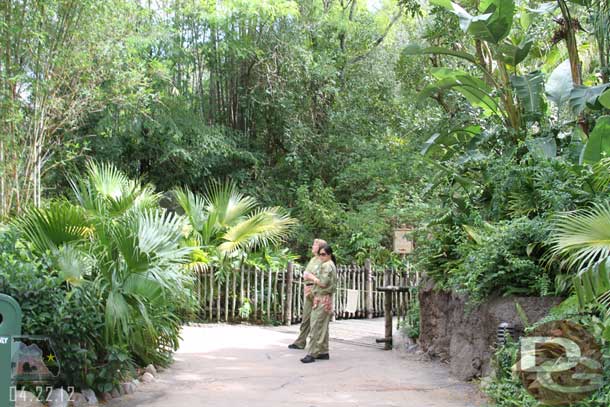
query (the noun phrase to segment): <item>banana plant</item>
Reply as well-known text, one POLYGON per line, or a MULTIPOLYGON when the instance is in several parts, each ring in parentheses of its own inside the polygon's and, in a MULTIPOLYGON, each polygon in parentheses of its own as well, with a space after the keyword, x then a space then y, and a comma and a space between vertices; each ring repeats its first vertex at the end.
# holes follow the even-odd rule
POLYGON ((603 116, 597 119, 595 126, 592 131, 582 152, 580 159, 580 164, 594 164, 605 158, 610 157, 610 116, 603 116))
POLYGON ((451 76, 439 79, 428 87, 422 93, 422 97, 429 96, 444 90, 451 89, 462 93, 473 106, 482 107, 485 114, 499 117, 506 125, 518 130, 523 126, 520 108, 515 102, 509 69, 516 66, 526 58, 533 42, 527 37, 520 40, 508 38, 516 11, 514 1, 510 0, 487 0, 479 2, 479 15, 472 15, 458 4, 447 0, 432 0, 431 3, 445 9, 458 17, 461 29, 473 36, 475 43, 476 55, 463 51, 456 51, 439 47, 424 47, 413 45, 406 47, 403 52, 406 55, 420 55, 431 54, 452 56, 463 60, 473 65, 481 71, 482 79, 463 73, 455 73, 451 76))

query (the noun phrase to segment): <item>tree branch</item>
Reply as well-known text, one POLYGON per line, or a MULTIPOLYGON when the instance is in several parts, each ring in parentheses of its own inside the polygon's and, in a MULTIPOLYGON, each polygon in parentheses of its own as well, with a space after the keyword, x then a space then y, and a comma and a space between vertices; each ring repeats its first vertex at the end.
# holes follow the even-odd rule
POLYGON ((389 33, 394 24, 398 21, 402 14, 402 10, 399 10, 392 18, 389 24, 386 28, 382 35, 374 41, 369 50, 363 54, 358 56, 351 59, 348 63, 355 63, 363 60, 375 50, 385 39, 389 33))

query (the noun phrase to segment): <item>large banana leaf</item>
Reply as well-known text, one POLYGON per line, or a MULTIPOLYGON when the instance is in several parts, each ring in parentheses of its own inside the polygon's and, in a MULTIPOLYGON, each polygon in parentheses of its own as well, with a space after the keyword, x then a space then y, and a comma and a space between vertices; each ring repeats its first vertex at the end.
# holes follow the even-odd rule
POLYGON ((550 75, 545 86, 545 90, 548 98, 560 108, 563 104, 569 100, 571 92, 573 88, 573 83, 570 64, 570 60, 565 60, 556 67, 550 75))
POLYGON ((523 76, 512 76, 511 81, 517 96, 525 113, 530 117, 537 117, 541 116, 545 109, 543 96, 544 82, 544 77, 541 71, 536 71, 523 76))
POLYGON ((525 7, 526 10, 535 14, 545 14, 550 13, 554 11, 558 8, 558 4, 555 2, 546 2, 541 4, 536 8, 525 7))
POLYGON ((606 90, 599 98, 598 100, 601 105, 608 109, 610 109, 610 90, 606 90))
POLYGON ((516 66, 526 58, 530 51, 531 47, 533 43, 533 39, 529 38, 525 38, 520 44, 516 45, 509 43, 505 43, 501 44, 498 48, 499 54, 499 59, 507 64, 512 66, 516 66))
POLYGON ((458 16, 462 30, 469 33, 478 39, 497 44, 509 34, 512 25, 515 8, 513 0, 481 0, 479 10, 484 14, 474 16, 469 13, 463 8, 460 5, 447 0, 431 0, 431 3, 443 7, 454 14, 458 16))
POLYGON ((557 145, 555 137, 541 137, 528 140, 526 140, 526 144, 530 152, 535 156, 549 159, 557 156, 557 145))
POLYGON ((453 70, 445 68, 438 68, 433 71, 434 76, 440 79, 440 80, 425 87, 419 94, 418 99, 420 103, 425 99, 434 95, 442 91, 451 90, 455 90, 462 94, 472 106, 482 108, 486 115, 494 115, 501 116, 501 110, 496 99, 491 97, 492 90, 484 81, 459 70, 453 70))
POLYGON ((492 37, 492 42, 497 44, 509 34, 512 27, 514 14, 515 14, 515 4, 513 0, 482 0, 479 4, 479 9, 484 13, 493 12, 491 19, 486 22, 486 24, 492 37))
POLYGON ((570 105, 574 114, 578 115, 584 111, 585 107, 594 108, 600 95, 607 89, 610 83, 600 85, 591 87, 585 86, 576 86, 571 90, 569 100, 570 105))
POLYGON ((445 134, 436 133, 427 140, 421 152, 421 155, 428 156, 441 152, 443 155, 442 159, 449 159, 458 149, 460 147, 464 148, 473 138, 481 133, 482 129, 480 126, 470 126, 462 129, 455 129, 445 134))
POLYGON ((471 54, 442 47, 435 46, 429 47, 422 47, 416 44, 409 44, 403 51, 403 55, 426 55, 430 54, 437 55, 448 55, 460 58, 465 60, 474 64, 479 64, 475 56, 471 54))
POLYGON ((581 163, 586 163, 590 164, 595 163, 606 157, 610 157, 610 116, 603 116, 598 119, 594 128, 590 135, 581 157, 581 163))

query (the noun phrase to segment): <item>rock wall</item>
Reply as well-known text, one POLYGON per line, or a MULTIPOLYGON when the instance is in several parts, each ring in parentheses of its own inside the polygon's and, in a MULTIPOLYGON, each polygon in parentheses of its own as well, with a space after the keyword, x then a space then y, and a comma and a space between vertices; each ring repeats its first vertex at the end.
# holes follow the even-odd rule
POLYGON ((524 328, 516 310, 515 301, 521 305, 531 324, 546 316, 551 308, 561 302, 561 298, 553 297, 499 297, 491 298, 486 302, 470 309, 467 306, 467 297, 456 293, 436 290, 432 281, 428 280, 422 283, 419 294, 421 314, 419 348, 431 356, 449 362, 451 374, 462 380, 469 380, 476 377, 485 376, 490 373, 490 362, 496 340, 499 323, 507 322, 516 328, 517 333, 522 332, 524 328))

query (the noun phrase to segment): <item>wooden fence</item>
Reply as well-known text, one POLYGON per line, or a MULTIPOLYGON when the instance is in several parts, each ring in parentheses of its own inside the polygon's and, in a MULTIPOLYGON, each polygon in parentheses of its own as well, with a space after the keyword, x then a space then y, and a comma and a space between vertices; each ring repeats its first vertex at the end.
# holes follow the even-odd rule
MULTIPOLYGON (((206 321, 227 322, 243 321, 292 324, 300 322, 302 317, 303 295, 304 282, 302 278, 303 267, 292 263, 284 270, 262 269, 245 267, 225 274, 218 273, 212 268, 200 270, 197 275, 195 290, 199 303, 199 318, 206 321)), ((368 260, 364 266, 338 266, 338 285, 334 300, 335 318, 339 319, 380 317, 384 315, 383 293, 376 290, 380 285, 394 285, 412 288, 409 292, 394 294, 393 314, 404 318, 410 305, 415 299, 415 292, 419 276, 408 267, 400 269, 392 269, 387 274, 385 269, 376 269, 368 260), (348 290, 357 290, 357 302, 355 312, 347 312, 348 290), (388 275, 389 281, 384 281, 384 274, 388 275)))

